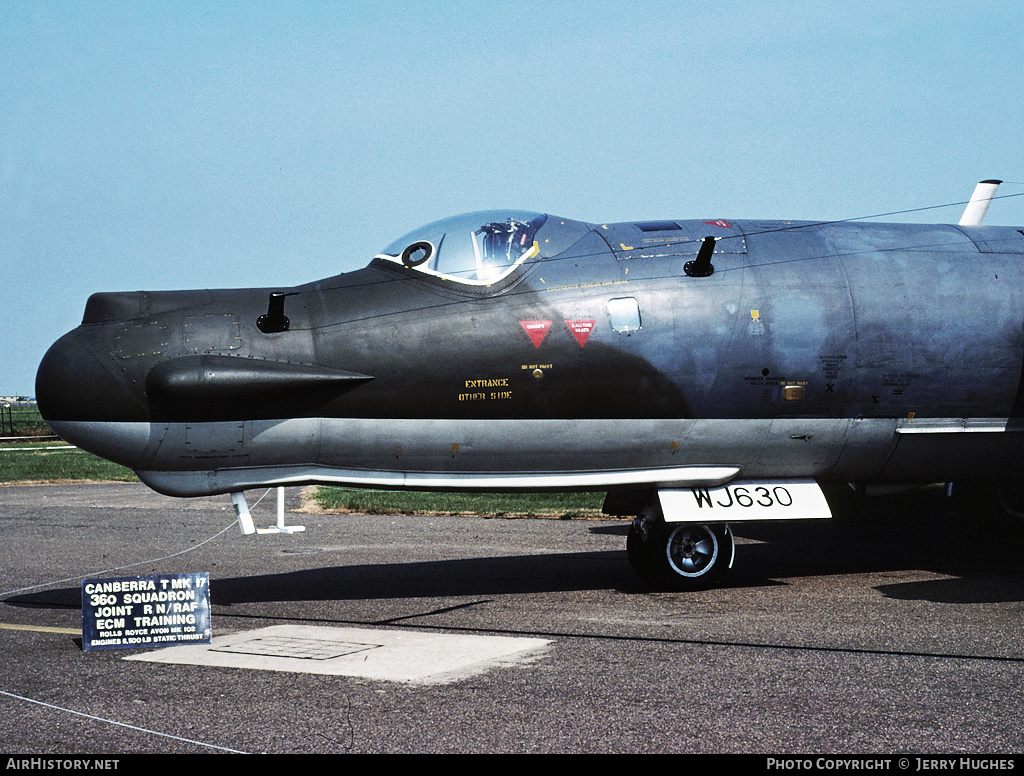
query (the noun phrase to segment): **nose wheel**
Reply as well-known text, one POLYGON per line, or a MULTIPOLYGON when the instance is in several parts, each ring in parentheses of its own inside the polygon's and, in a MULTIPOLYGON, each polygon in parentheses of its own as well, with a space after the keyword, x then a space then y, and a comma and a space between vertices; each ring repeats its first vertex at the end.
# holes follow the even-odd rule
POLYGON ((726 571, 732 567, 734 552, 734 540, 728 525, 714 525, 690 523, 665 523, 659 505, 650 505, 632 523, 627 538, 627 555, 634 570, 648 583, 660 589, 675 590, 699 589, 719 582, 726 571))

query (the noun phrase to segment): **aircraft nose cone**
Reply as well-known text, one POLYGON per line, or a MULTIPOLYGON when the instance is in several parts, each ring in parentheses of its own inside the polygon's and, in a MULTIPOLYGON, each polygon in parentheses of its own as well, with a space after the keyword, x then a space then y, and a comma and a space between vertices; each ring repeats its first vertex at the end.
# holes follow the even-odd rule
POLYGON ((62 337, 52 345, 44 356, 37 371, 36 382, 36 397, 40 412, 46 421, 117 421, 146 419, 146 409, 129 391, 123 373, 112 358, 96 346, 95 336, 81 327, 62 337))

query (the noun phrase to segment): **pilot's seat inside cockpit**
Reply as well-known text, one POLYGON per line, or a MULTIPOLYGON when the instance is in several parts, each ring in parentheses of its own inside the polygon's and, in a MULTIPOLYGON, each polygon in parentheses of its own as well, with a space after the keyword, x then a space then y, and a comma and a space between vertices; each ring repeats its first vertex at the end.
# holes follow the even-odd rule
POLYGON ((396 262, 424 273, 472 285, 486 285, 496 282, 512 272, 519 265, 540 252, 533 238, 548 218, 543 214, 519 211, 485 211, 455 217, 432 223, 411 232, 385 248, 376 258, 396 262))

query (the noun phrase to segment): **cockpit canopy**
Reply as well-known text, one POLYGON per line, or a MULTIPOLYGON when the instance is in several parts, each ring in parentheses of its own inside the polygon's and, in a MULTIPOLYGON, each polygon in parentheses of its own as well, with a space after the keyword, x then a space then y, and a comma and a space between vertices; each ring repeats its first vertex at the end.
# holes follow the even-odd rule
POLYGON ((534 238, 547 219, 547 215, 526 211, 504 211, 481 211, 440 220, 414 230, 386 247, 376 258, 394 262, 421 272, 468 285, 485 286, 500 280, 525 261, 539 254, 539 247, 534 238))

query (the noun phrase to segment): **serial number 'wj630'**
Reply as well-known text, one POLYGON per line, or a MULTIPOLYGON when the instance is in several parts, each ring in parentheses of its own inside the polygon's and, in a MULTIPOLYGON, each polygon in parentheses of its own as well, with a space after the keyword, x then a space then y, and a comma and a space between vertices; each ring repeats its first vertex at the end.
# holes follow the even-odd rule
POLYGON ((755 482, 739 482, 716 488, 695 487, 686 489, 660 490, 659 496, 665 521, 670 522, 734 522, 750 520, 815 519, 831 517, 831 511, 820 488, 815 481, 807 479, 755 482))

